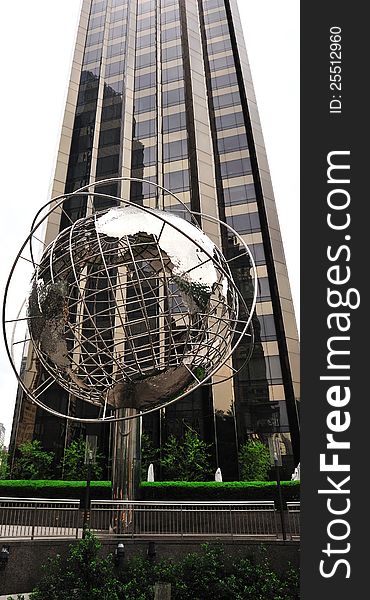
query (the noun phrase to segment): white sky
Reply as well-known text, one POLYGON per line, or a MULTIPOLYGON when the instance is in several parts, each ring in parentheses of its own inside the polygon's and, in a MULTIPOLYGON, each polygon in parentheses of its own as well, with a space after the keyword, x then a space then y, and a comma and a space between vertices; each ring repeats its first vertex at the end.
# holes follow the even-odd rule
MULTIPOLYGON (((3 86, 0 102, 0 192, 1 198, 0 231, 1 256, 0 267, 0 292, 2 297, 6 279, 12 263, 27 233, 36 210, 48 200, 57 151, 81 0, 62 0, 58 2, 47 0, 18 0, 3 3, 0 29, 0 55, 3 86)), ((299 4, 296 0, 239 0, 239 4, 274 188, 296 312, 298 317, 299 301, 299 4)), ((10 368, 1 339, 0 348, 0 421, 6 426, 6 444, 9 441, 16 390, 16 380, 10 368)))

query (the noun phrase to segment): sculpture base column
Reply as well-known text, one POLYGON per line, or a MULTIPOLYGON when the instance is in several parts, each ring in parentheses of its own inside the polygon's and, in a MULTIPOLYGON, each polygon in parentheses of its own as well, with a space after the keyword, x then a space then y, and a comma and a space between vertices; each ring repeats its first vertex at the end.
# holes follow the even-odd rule
POLYGON ((140 450, 141 430, 141 419, 137 410, 132 408, 124 408, 116 410, 116 417, 135 417, 127 420, 115 422, 113 428, 113 456, 112 473, 113 495, 113 500, 133 500, 138 499, 141 476, 141 454, 140 450))

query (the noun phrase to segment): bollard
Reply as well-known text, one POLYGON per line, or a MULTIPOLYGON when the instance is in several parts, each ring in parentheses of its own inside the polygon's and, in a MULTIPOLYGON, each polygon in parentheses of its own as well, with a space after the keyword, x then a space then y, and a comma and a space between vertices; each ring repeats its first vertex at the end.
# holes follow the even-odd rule
POLYGON ((159 583, 159 582, 155 584, 154 591, 154 600, 171 600, 171 584, 169 583, 159 583))

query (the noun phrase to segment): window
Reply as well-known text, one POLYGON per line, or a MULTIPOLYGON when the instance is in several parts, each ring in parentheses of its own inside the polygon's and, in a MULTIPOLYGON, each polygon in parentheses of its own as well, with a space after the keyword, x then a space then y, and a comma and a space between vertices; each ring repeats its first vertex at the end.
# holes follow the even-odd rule
POLYGON ((258 301, 268 301, 271 299, 271 295, 270 291, 269 282, 267 277, 260 277, 262 278, 258 278, 258 301))
POLYGON ((210 63, 210 67, 212 71, 220 70, 229 67, 234 67, 235 65, 234 59, 233 55, 229 55, 227 56, 222 56, 216 59, 211 60, 210 63))
POLYGON ((239 186, 224 188, 224 197, 226 205, 236 205, 254 201, 256 197, 254 185, 253 183, 239 186))
POLYGON ((123 74, 124 68, 124 62, 122 61, 116 61, 116 62, 109 64, 106 65, 105 74, 106 77, 112 76, 120 74, 123 74))
POLYGON ((95 17, 90 18, 89 25, 88 27, 89 31, 96 28, 101 27, 104 25, 105 21, 105 14, 103 14, 103 15, 95 17))
POLYGON ((101 147, 113 145, 118 145, 120 142, 120 135, 121 131, 120 128, 114 128, 110 129, 104 130, 100 132, 99 146, 101 147))
POLYGON ((107 0, 102 0, 104 1, 96 2, 94 3, 91 8, 91 12, 92 14, 100 12, 104 10, 106 6, 107 0))
POLYGON ((110 174, 118 172, 119 162, 119 156, 120 155, 116 154, 111 156, 98 158, 97 163, 96 175, 98 176, 110 174))
MULTIPOLYGON (((131 182, 131 200, 140 204, 142 201, 142 199, 156 196, 157 192, 157 188, 154 186, 147 183, 137 182, 131 182)), ((149 181, 151 181, 154 183, 158 182, 156 176, 152 176, 145 178, 149 181)))
POLYGON ((166 116, 163 117, 163 133, 168 133, 181 130, 186 128, 186 116, 185 112, 175 114, 166 116))
POLYGON ((251 173, 251 167, 250 158, 244 158, 242 159, 237 159, 221 163, 221 177, 228 178, 235 177, 251 173))
POLYGON ((234 228, 237 232, 241 234, 246 233, 252 233, 260 230, 260 223, 258 213, 254 212, 255 213, 250 213, 232 216, 226 217, 226 222, 234 228))
POLYGON ((148 89, 146 88, 154 87, 156 83, 156 72, 152 72, 147 74, 141 75, 135 77, 135 90, 148 89))
POLYGON ((220 154, 221 154, 249 148, 248 147, 247 137, 246 134, 240 134, 222 138, 218 139, 218 149, 220 154))
POLYGON ((212 12, 205 14, 204 19, 205 17, 205 23, 211 23, 218 22, 218 23, 223 20, 226 19, 226 15, 225 8, 222 9, 218 11, 212 12))
POLYGON ((267 374, 268 379, 272 380, 275 384, 282 382, 282 376, 281 365, 279 356, 266 356, 265 358, 266 362, 267 374))
POLYGON ((153 94, 151 95, 139 98, 136 98, 134 104, 134 110, 136 113, 140 113, 150 111, 155 109, 156 105, 156 95, 153 94))
POLYGON ((231 49, 231 41, 229 37, 229 36, 222 40, 208 44, 208 53, 211 54, 215 54, 217 53, 226 51, 231 49))
POLYGON ((100 61, 102 53, 102 50, 103 49, 99 48, 97 49, 89 52, 85 52, 83 63, 86 64, 100 61))
POLYGON ((212 76, 211 80, 211 84, 213 89, 219 89, 225 87, 229 87, 234 85, 237 84, 237 79, 236 72, 232 72, 227 74, 216 77, 217 76, 212 76))
POLYGON ((182 158, 186 158, 188 155, 188 148, 187 141, 188 140, 184 139, 164 144, 163 148, 164 162, 168 162, 181 159, 182 158))
MULTIPOLYGON (((258 319, 260 323, 260 339, 263 341, 270 341, 276 339, 276 332, 274 320, 274 315, 258 315, 258 319)), ((258 333, 257 338, 258 340, 258 333)))
POLYGON ((109 33, 109 39, 113 39, 117 38, 122 37, 125 35, 126 27, 126 25, 122 25, 124 24, 113 27, 111 27, 109 33))
POLYGON ((264 250, 263 245, 262 243, 259 243, 255 244, 249 244, 249 247, 251 251, 253 257, 256 264, 257 265, 265 264, 266 262, 264 250))
POLYGON ((204 0, 203 5, 204 3, 204 10, 209 10, 218 7, 223 7, 224 5, 224 0, 204 0))
POLYGON ((111 13, 111 22, 116 22, 125 19, 127 15, 127 11, 126 7, 125 7, 120 10, 111 13))
POLYGON ((133 150, 132 155, 132 169, 149 166, 155 164, 157 160, 157 150, 156 146, 146 147, 142 146, 141 148, 137 148, 133 150))
POLYGON ((174 90, 164 91, 162 96, 163 104, 164 107, 167 107, 182 103, 184 100, 184 87, 180 87, 175 89, 174 90))
POLYGON ((177 27, 172 28, 162 31, 162 42, 165 42, 180 38, 181 36, 181 31, 180 26, 175 26, 177 27))
POLYGON ((215 121, 216 129, 220 130, 224 130, 232 128, 235 128, 239 126, 244 125, 244 117, 242 112, 234 112, 229 114, 216 116, 215 121))
POLYGON ((178 58, 182 58, 182 49, 181 45, 177 44, 177 45, 162 49, 162 61, 164 62, 178 58))
POLYGON ((213 27, 209 27, 206 32, 207 36, 208 39, 215 38, 229 33, 228 23, 227 25, 226 21, 224 24, 213 27))
POLYGON ((183 67, 181 66, 177 66, 175 67, 168 68, 162 70, 162 83, 168 83, 176 81, 183 79, 184 76, 183 71, 183 67))
POLYGON ((233 106, 239 106, 241 105, 241 101, 239 92, 234 92, 226 94, 225 94, 218 96, 214 96, 213 100, 214 106, 215 109, 224 108, 224 107, 233 106))
POLYGON ((189 171, 176 171, 169 173, 164 174, 164 187, 172 192, 179 192, 184 191, 189 189, 189 171))
POLYGON ((86 42, 86 46, 90 46, 101 43, 103 39, 103 35, 104 33, 103 31, 99 31, 101 32, 92 33, 88 35, 86 42))
POLYGON ((147 120, 141 122, 135 123, 133 128, 134 132, 133 136, 138 139, 142 138, 149 137, 156 135, 156 119, 151 119, 147 120))
POLYGON ((139 18, 137 21, 137 31, 140 32, 138 31, 148 30, 155 26, 155 17, 153 14, 152 16, 143 18, 139 18))
POLYGON ((154 52, 150 52, 136 57, 136 67, 139 68, 143 68, 155 65, 156 63, 156 55, 155 50, 154 52))
POLYGON ((123 54, 125 49, 125 43, 126 42, 122 41, 118 43, 108 46, 107 51, 107 58, 112 58, 110 57, 116 56, 120 54, 123 54))
POLYGON ((152 46, 155 44, 155 34, 154 32, 149 34, 138 37, 137 37, 136 42, 136 46, 139 50, 140 49, 147 47, 152 46))
POLYGON ((162 24, 166 24, 180 20, 179 10, 178 9, 174 9, 174 10, 163 13, 162 14, 162 24))
POLYGON ((156 4, 154 0, 150 0, 146 2, 138 2, 138 14, 142 14, 155 10, 155 4, 156 4))
POLYGON ((77 102, 78 105, 85 104, 96 101, 98 94, 98 88, 94 81, 93 85, 89 84, 84 85, 84 84, 80 85, 77 102))

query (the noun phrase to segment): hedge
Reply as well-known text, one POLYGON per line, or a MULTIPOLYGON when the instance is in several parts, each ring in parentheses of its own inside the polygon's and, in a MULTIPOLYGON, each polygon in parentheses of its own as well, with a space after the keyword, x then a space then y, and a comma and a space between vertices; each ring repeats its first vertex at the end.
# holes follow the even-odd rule
MULTIPOLYGON (((141 482, 141 499, 146 500, 231 500, 277 500, 277 486, 275 481, 248 481, 226 482, 187 482, 176 481, 172 482, 141 482)), ((294 501, 299 500, 300 490, 300 481, 281 481, 283 497, 285 501, 294 501)))
MULTIPOLYGON (((85 494, 86 485, 86 481, 43 480, 0 480, 0 497, 46 498, 58 498, 83 499, 85 494)), ((92 499, 111 499, 111 481, 92 481, 90 495, 92 499)))
MULTIPOLYGON (((259 482, 194 482, 171 481, 167 482, 142 482, 140 488, 140 500, 194 500, 198 501, 231 500, 277 500, 277 487, 275 481, 259 482)), ((0 497, 47 498, 64 498, 83 499, 85 494, 86 481, 42 480, 0 480, 0 497)), ((110 481, 92 481, 91 486, 91 499, 110 499, 112 486, 110 481)), ((296 481, 283 481, 282 486, 284 501, 290 501, 299 500, 300 482, 296 481)))

